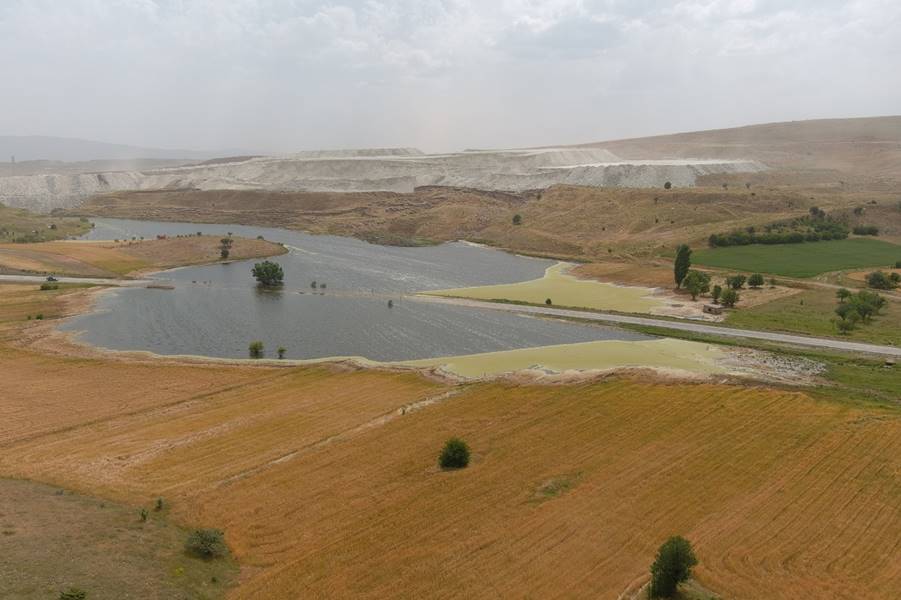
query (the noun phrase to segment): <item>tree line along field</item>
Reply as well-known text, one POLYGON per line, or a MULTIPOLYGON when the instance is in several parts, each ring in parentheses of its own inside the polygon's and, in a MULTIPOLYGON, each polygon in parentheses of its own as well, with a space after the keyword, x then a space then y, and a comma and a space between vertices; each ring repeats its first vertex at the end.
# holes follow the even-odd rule
POLYGON ((749 272, 758 272, 791 277, 808 278, 827 272, 868 267, 888 267, 901 260, 901 246, 884 241, 864 238, 792 244, 735 246, 722 248, 696 250, 692 255, 692 261, 699 265, 749 272))
POLYGON ((803 392, 740 385, 656 383, 626 377, 562 386, 487 383, 453 386, 408 373, 326 367, 259 367, 66 357, 21 346, 10 322, 0 348, 0 386, 8 392, 0 400, 0 475, 46 482, 139 508, 162 496, 177 524, 221 528, 243 570, 233 598, 358 597, 383 598, 453 596, 487 598, 497 595, 614 598, 643 584, 659 543, 676 532, 692 540, 700 561, 695 574, 703 586, 727 598, 891 598, 901 584, 901 564, 896 560, 901 528, 901 417, 898 407, 827 401, 803 392), (443 473, 435 463, 443 443, 452 435, 465 439, 474 453, 468 469, 443 473))

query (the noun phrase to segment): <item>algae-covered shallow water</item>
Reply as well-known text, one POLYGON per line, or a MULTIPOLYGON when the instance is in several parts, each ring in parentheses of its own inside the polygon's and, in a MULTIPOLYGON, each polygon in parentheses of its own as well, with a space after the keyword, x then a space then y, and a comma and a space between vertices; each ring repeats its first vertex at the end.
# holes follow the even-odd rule
POLYGON ((613 284, 581 279, 568 274, 569 264, 559 263, 549 267, 541 277, 527 281, 439 290, 428 292, 433 295, 468 298, 483 300, 505 300, 538 304, 543 304, 549 299, 553 304, 559 306, 628 312, 650 312, 656 308, 662 308, 666 304, 661 300, 650 295, 655 291, 651 288, 628 286, 618 286, 613 284))
POLYGON ((251 340, 262 340, 270 357, 280 345, 287 349, 286 358, 303 359, 343 356, 359 356, 378 361, 401 361, 603 340, 641 340, 649 337, 619 329, 535 318, 502 312, 423 302, 407 297, 414 292, 534 280, 541 277, 553 263, 463 243, 415 248, 383 247, 348 238, 319 236, 278 229, 242 226, 99 219, 87 239, 107 239, 202 233, 216 235, 261 236, 286 245, 290 252, 272 259, 285 269, 285 286, 279 291, 259 291, 250 273, 253 261, 182 268, 158 273, 151 278, 174 289, 123 288, 110 291, 101 297, 95 311, 66 323, 63 330, 79 331, 82 342, 117 350, 144 350, 166 355, 187 354, 243 359, 251 340))

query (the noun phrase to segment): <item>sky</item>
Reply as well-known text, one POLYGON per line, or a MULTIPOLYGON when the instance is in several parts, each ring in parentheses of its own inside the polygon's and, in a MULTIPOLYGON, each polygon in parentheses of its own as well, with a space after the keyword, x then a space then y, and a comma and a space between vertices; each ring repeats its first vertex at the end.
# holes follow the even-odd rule
POLYGON ((0 90, 0 134, 65 136, 144 146, 199 149, 240 148, 264 153, 324 148, 413 146, 428 151, 566 144, 797 119, 901 114, 901 3, 897 0, 689 0, 683 1, 613 0, 0 0, 0 46, 5 84, 0 90))

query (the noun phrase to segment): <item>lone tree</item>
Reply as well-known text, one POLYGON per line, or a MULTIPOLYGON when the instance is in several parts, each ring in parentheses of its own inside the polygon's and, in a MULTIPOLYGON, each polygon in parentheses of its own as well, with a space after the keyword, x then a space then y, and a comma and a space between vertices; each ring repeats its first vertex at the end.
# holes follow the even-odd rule
POLYGON ((512 224, 517 226, 522 224, 522 218, 520 214, 515 214, 512 219, 512 224))
POLYGON ((711 292, 711 296, 715 304, 719 302, 721 296, 724 289, 719 285, 714 285, 711 292))
POLYGON ((836 297, 840 303, 843 303, 849 298, 853 295, 851 291, 845 288, 841 288, 836 291, 836 297))
POLYGON ((280 345, 277 349, 278 359, 283 359, 285 355, 286 351, 286 348, 280 345))
POLYGON ((185 550, 190 554, 206 559, 210 559, 222 557, 228 554, 228 549, 225 543, 222 531, 215 529, 200 529, 192 532, 186 541, 185 546, 185 550))
POLYGON ((256 263, 252 269, 252 273, 260 285, 270 287, 282 285, 284 277, 284 273, 282 267, 277 263, 268 260, 260 263, 256 263))
POLYGON ((442 469, 459 469, 467 467, 470 459, 470 450, 466 443, 460 439, 455 437, 449 439, 445 444, 439 457, 439 464, 442 469))
POLYGON ((747 280, 747 277, 743 275, 734 275, 726 278, 726 282, 729 287, 734 290, 738 290, 742 288, 747 280))
POLYGON ((672 184, 670 181, 666 181, 664 184, 664 188, 667 190, 671 189, 672 188, 672 184))
POLYGON ((228 259, 230 254, 230 250, 234 241, 230 238, 222 238, 220 241, 220 259, 224 260, 228 259))
POLYGON ((722 291, 720 301, 723 306, 731 308, 735 306, 739 299, 739 294, 735 289, 730 287, 722 291))
POLYGON ((708 274, 695 270, 690 270, 683 280, 683 284, 686 290, 691 294, 692 300, 696 300, 699 295, 703 293, 707 293, 710 289, 710 277, 708 274))
POLYGON ((685 244, 681 244, 677 249, 674 265, 674 278, 677 288, 681 286, 684 279, 688 273, 691 265, 691 260, 690 258, 692 251, 689 246, 685 244))
POLYGON ((654 562, 651 567, 651 579, 649 593, 650 598, 669 598, 674 596, 679 584, 688 580, 692 569, 698 562, 689 541, 680 536, 672 536, 659 549, 654 562))
POLYGON ((760 287, 764 285, 765 281, 763 275, 758 273, 756 273, 749 276, 747 282, 750 287, 755 289, 760 287))
POLYGON ((262 341, 254 341, 249 344, 248 350, 250 358, 257 359, 263 358, 264 354, 264 346, 262 341))

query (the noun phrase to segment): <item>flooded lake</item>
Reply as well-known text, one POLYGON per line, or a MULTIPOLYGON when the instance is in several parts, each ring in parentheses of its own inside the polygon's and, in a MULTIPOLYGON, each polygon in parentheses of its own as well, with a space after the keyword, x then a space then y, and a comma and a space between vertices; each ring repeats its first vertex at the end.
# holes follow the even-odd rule
POLYGON ((524 281, 541 277, 552 261, 528 258, 461 242, 415 248, 383 247, 348 238, 312 235, 279 229, 242 226, 98 219, 86 239, 108 239, 201 233, 257 237, 285 244, 289 253, 270 259, 283 265, 286 285, 278 291, 260 291, 250 273, 254 260, 174 269, 150 277, 175 289, 122 288, 105 293, 97 304, 96 311, 68 322, 62 329, 81 332, 80 341, 116 350, 146 350, 161 354, 188 354, 246 358, 249 341, 262 340, 270 357, 278 346, 286 347, 286 358, 305 359, 341 356, 360 356, 379 361, 409 360, 608 339, 628 340, 649 339, 642 335, 612 328, 566 323, 511 314, 418 301, 408 295, 420 291, 524 281))

